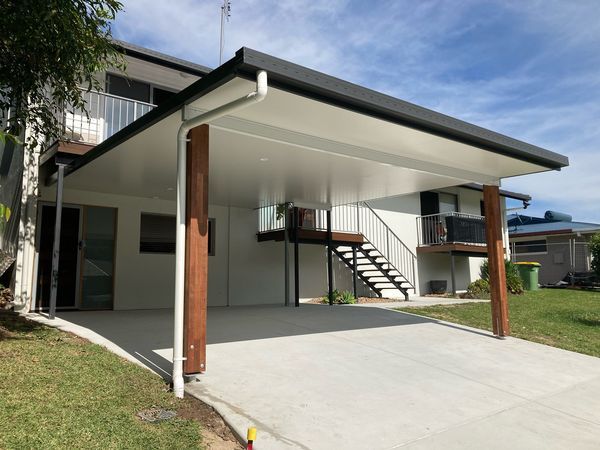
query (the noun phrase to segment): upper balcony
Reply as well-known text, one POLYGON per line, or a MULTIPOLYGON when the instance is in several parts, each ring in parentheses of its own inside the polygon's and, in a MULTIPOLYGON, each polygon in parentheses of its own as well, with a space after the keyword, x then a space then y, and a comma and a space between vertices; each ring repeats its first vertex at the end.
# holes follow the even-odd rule
POLYGON ((97 145, 113 135, 153 109, 155 105, 110 94, 93 91, 85 91, 83 95, 86 105, 87 113, 82 109, 65 108, 58 118, 63 128, 63 137, 66 141, 93 146, 97 145))
POLYGON ((417 217, 418 253, 460 252, 467 253, 478 253, 483 254, 487 253, 484 216, 455 212, 448 212, 417 217))

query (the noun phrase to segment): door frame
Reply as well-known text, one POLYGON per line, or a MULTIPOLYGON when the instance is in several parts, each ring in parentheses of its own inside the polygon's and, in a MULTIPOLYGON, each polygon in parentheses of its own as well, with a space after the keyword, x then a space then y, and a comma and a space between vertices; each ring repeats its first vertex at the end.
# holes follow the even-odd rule
POLYGON ((84 238, 87 228, 87 219, 86 212, 87 208, 104 208, 114 210, 113 229, 113 267, 111 289, 111 298, 112 296, 111 307, 107 309, 82 308, 83 288, 83 269, 85 262, 85 252, 88 245, 84 242, 83 246, 80 245, 79 249, 78 268, 77 272, 78 276, 77 285, 77 309, 83 311, 98 311, 114 310, 115 290, 116 277, 117 247, 118 217, 119 207, 97 205, 84 205, 79 205, 82 207, 81 224, 81 234, 80 243, 84 238))
MULTIPOLYGON (((37 295, 39 276, 39 256, 41 240, 41 230, 43 225, 42 220, 42 212, 44 206, 51 206, 56 207, 56 202, 38 200, 35 239, 35 254, 34 258, 35 276, 33 282, 31 311, 47 311, 50 307, 38 307, 37 303, 38 301, 37 295)), ((75 296, 75 301, 73 306, 65 307, 61 307, 60 310, 77 310, 80 306, 80 292, 81 250, 79 247, 77 253, 75 296)), ((84 205, 68 203, 63 203, 63 208, 79 209, 78 243, 81 242, 83 234, 83 211, 84 205)))

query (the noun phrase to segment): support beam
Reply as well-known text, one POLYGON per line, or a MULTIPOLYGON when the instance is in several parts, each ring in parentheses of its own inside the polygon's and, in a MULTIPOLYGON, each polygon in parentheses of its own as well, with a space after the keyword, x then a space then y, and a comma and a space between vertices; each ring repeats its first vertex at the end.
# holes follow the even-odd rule
POLYGON ((505 266, 504 259, 503 239, 502 232, 502 214, 500 201, 499 186, 485 185, 483 189, 484 197, 484 204, 486 220, 486 233, 489 267, 489 276, 492 312, 492 322, 494 334, 500 337, 506 336, 510 334, 505 266))
POLYGON ((284 214, 284 279, 284 287, 285 291, 284 302, 285 306, 290 306, 289 279, 289 246, 290 242, 289 237, 289 211, 287 203, 286 204, 284 214))
POLYGON ((327 257, 328 279, 328 295, 329 305, 332 306, 333 304, 333 265, 333 250, 332 229, 331 210, 326 211, 327 231, 327 257))
POLYGON ((186 215, 185 284, 184 329, 184 374, 189 375, 206 371, 206 333, 207 311, 208 265, 208 215, 209 125, 201 125, 191 130, 188 135, 189 139, 187 147, 187 195, 186 215))
POLYGON ((456 286, 455 265, 455 256, 453 252, 452 251, 448 254, 450 254, 451 270, 451 281, 452 295, 455 296, 456 294, 456 286))
POLYGON ((293 220, 294 242, 294 275, 295 303, 295 307, 300 307, 299 270, 299 251, 298 220, 299 222, 298 208, 294 206, 293 211, 293 220))
POLYGON ((356 299, 358 299, 357 282, 358 275, 357 260, 357 250, 356 246, 352 246, 353 270, 353 294, 356 299))
POLYGON ((51 280, 51 284, 48 319, 54 319, 56 314, 57 292, 59 276, 60 247, 62 216, 63 198, 64 172, 65 164, 58 164, 57 179, 55 223, 53 248, 52 257, 51 280))

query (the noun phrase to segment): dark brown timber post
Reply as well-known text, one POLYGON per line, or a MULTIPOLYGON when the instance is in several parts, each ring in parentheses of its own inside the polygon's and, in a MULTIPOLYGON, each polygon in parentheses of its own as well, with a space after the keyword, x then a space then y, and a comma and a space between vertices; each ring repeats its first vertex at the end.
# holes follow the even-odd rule
POLYGON ((502 216, 500 203, 499 186, 485 185, 483 189, 484 197, 484 204, 486 220, 486 234, 489 268, 489 275, 492 315, 493 333, 498 336, 506 336, 510 334, 505 266, 504 259, 504 251, 502 231, 502 216))
POLYGON ((206 371, 206 332, 207 310, 208 258, 208 191, 209 125, 201 125, 191 130, 188 135, 187 158, 186 233, 185 286, 184 327, 184 374, 188 375, 206 371))

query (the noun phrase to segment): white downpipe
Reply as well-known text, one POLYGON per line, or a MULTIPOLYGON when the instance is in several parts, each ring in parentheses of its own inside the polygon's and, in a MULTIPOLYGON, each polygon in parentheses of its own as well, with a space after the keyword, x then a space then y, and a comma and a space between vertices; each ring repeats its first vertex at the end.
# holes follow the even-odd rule
POLYGON ((205 124, 250 105, 262 101, 267 95, 267 72, 262 70, 257 72, 256 83, 256 90, 245 96, 195 117, 182 122, 177 135, 177 177, 176 192, 177 200, 176 219, 177 223, 176 236, 176 263, 175 286, 174 325, 173 360, 173 371, 172 375, 174 392, 177 397, 183 398, 184 394, 183 363, 184 296, 185 278, 185 255, 186 209, 186 160, 187 134, 193 128, 205 124))

